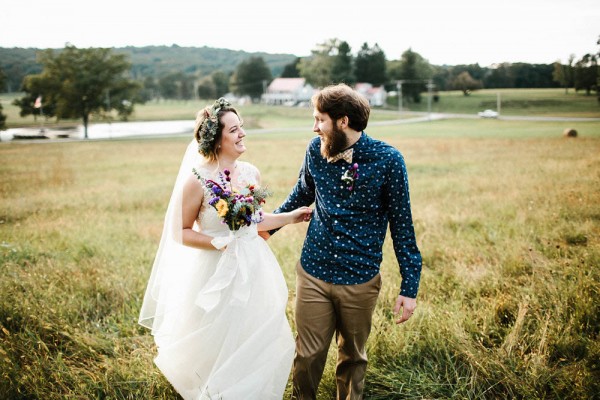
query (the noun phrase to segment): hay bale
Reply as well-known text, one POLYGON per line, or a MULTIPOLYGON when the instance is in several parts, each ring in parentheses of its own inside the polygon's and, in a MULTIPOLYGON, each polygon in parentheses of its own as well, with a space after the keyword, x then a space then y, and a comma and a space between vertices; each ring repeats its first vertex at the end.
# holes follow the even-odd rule
POLYGON ((577 137, 577 131, 574 129, 570 128, 566 128, 563 132, 563 135, 566 137, 577 137))

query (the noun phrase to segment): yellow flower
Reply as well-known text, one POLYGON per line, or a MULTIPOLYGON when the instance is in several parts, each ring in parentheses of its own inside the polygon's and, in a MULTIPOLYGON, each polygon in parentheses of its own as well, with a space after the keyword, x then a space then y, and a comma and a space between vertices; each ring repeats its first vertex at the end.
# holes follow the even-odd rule
POLYGON ((227 213, 229 210, 228 205, 226 201, 222 199, 221 199, 216 203, 215 207, 217 210, 217 212, 220 217, 224 217, 227 213))

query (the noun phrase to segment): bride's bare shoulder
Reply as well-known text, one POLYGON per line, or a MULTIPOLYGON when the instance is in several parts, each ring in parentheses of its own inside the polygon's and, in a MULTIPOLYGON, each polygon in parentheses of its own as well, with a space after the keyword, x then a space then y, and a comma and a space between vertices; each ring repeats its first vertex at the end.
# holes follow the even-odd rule
POLYGON ((183 190, 185 194, 197 194, 201 196, 204 193, 204 189, 202 184, 200 180, 197 175, 194 174, 190 174, 187 178, 184 184, 183 190))

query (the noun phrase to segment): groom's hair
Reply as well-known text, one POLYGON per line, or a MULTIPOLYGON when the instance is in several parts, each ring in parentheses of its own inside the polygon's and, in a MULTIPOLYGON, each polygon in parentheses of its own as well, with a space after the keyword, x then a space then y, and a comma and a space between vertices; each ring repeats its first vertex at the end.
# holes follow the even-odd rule
POLYGON ((367 99, 344 83, 328 86, 313 95, 311 101, 312 105, 321 113, 326 113, 334 122, 343 117, 347 116, 349 120, 348 126, 352 129, 359 132, 363 131, 367 125, 370 113, 370 107, 367 99))

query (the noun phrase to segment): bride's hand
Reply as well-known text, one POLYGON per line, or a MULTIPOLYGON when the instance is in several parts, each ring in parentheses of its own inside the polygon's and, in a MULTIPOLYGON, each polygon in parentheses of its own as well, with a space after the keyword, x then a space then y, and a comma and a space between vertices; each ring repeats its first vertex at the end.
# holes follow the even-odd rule
POLYGON ((301 207, 295 210, 294 210, 289 213, 291 217, 291 222, 289 223, 293 223, 306 222, 310 220, 312 216, 312 209, 308 207, 301 207))

